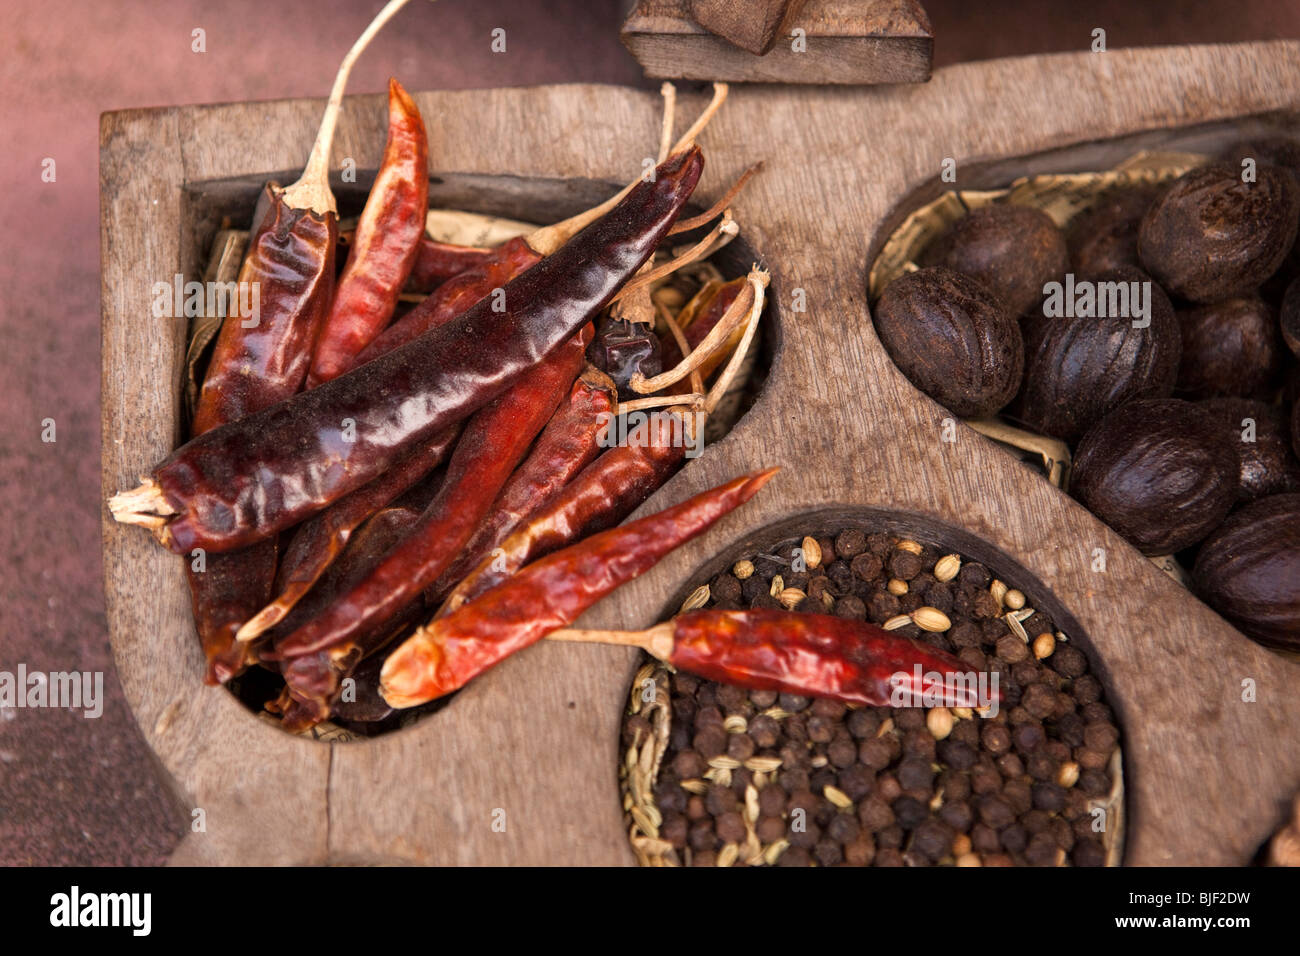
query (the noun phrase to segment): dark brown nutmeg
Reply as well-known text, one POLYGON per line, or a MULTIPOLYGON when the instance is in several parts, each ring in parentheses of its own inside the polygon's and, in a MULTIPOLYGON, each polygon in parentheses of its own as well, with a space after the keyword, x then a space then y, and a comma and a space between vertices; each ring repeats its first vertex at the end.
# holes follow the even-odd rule
POLYGON ((1232 448, 1239 461, 1237 500, 1241 502, 1279 493, 1300 492, 1300 463, 1290 447, 1289 422, 1284 410, 1261 401, 1239 398, 1214 398, 1200 403, 1217 421, 1223 441, 1232 448))
POLYGON ((1242 507, 1209 537, 1200 550, 1193 572, 1194 585, 1203 599, 1246 634, 1263 643, 1294 649, 1300 648, 1300 494, 1280 494, 1259 499, 1242 507))
POLYGON ((957 222, 926 257, 927 264, 946 266, 978 280, 996 295, 1014 318, 1034 307, 1042 297, 1044 284, 1061 278, 1069 267, 1069 256, 1064 235, 1047 214, 1031 207, 1012 204, 998 204, 979 208, 957 222))
MULTIPOLYGON (((1016 411, 1017 417, 1034 430, 1072 442, 1112 409, 1135 398, 1165 397, 1173 393, 1181 352, 1180 332, 1172 304, 1157 284, 1137 269, 1114 270, 1086 280, 1095 293, 1093 308, 1072 309, 1074 314, 1037 317, 1026 325, 1024 382, 1016 411), (1125 284, 1131 298, 1134 289, 1145 304, 1141 309, 1118 307, 1110 292, 1120 289, 1125 284), (1106 301, 1106 317, 1095 317, 1101 302, 1106 301), (1144 319, 1132 318, 1139 310, 1148 313, 1144 319)), ((1082 285, 1067 282, 1062 294, 1072 303, 1071 290, 1082 285)))
POLYGON ((1070 491, 1085 506, 1146 555, 1168 554, 1196 544, 1221 523, 1236 499, 1238 468, 1236 458, 1223 442, 1213 417, 1204 408, 1176 398, 1131 401, 1107 415, 1085 435, 1075 456, 1070 491))
POLYGON ((1214 164, 1194 169, 1175 180, 1146 213, 1139 232, 1139 253, 1142 264, 1168 291, 1199 304, 1251 293, 1275 272, 1293 246, 1300 218, 1300 186, 1290 170, 1266 164, 1255 167, 1255 182, 1243 182, 1243 169, 1226 164, 1214 164))
POLYGON ((1182 351, 1175 393, 1193 399, 1229 396, 1264 398, 1270 394, 1277 382, 1284 358, 1276 311, 1262 299, 1252 297, 1227 300, 1179 311, 1182 351))
POLYGON ((1283 340, 1292 353, 1300 358, 1300 278, 1289 285, 1283 298, 1280 310, 1280 327, 1283 340))
POLYGON ((1072 268, 1076 274, 1094 274, 1127 266, 1138 267, 1138 234, 1142 218, 1160 191, 1154 187, 1143 186, 1120 188, 1107 192, 1093 205, 1070 221, 1067 232, 1067 242, 1072 268))
POLYGON ((901 276, 888 284, 877 305, 875 319, 877 333, 896 365, 916 386, 961 417, 988 417, 1008 403, 1019 386, 1024 364, 1023 342, 1018 324, 988 290, 973 279, 949 269, 934 266, 901 276))

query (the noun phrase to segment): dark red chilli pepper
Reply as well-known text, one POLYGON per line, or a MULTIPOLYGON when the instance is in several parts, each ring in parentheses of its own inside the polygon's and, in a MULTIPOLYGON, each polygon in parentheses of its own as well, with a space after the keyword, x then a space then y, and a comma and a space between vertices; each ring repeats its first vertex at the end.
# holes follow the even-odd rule
POLYGON ((381 672, 381 691, 386 702, 397 708, 412 707, 445 695, 558 628, 568 625, 604 596, 650 568, 673 549, 708 529, 711 525, 753 496, 775 473, 775 469, 737 478, 653 515, 597 535, 533 563, 496 588, 449 615, 435 619, 398 646, 387 659, 381 672))
POLYGON ((422 235, 418 246, 413 267, 407 283, 407 291, 419 293, 430 293, 448 280, 470 269, 482 266, 495 250, 491 249, 457 245, 438 241, 422 235))
POLYGON ((439 616, 449 614, 511 577, 523 566, 589 535, 611 528, 637 508, 678 469, 684 460, 691 428, 697 427, 690 411, 674 407, 649 418, 641 432, 629 436, 629 442, 608 449, 568 484, 550 502, 508 536, 455 587, 439 611, 439 616))
POLYGON ((427 298, 388 328, 352 359, 349 368, 355 368, 406 344, 431 329, 441 327, 484 299, 538 262, 542 257, 531 249, 522 238, 515 238, 490 251, 484 261, 462 272, 440 286, 427 298))
POLYGON ((237 640, 236 635, 242 624, 271 598, 278 554, 277 540, 269 539, 234 552, 206 554, 203 559, 205 569, 196 572, 193 559, 187 559, 186 571, 196 629, 207 664, 205 682, 211 684, 223 683, 243 672, 254 659, 250 646, 237 640))
POLYGON ((275 584, 275 597, 242 623, 237 636, 240 641, 251 640, 279 623, 316 584, 321 576, 342 553, 353 531, 431 472, 444 458, 459 435, 460 426, 453 426, 401 455, 387 471, 306 521, 295 530, 284 552, 275 584))
POLYGON ((439 601, 471 570, 485 558, 522 522, 530 518, 544 507, 601 452, 600 439, 603 429, 616 404, 616 387, 603 372, 589 368, 574 384, 569 397, 548 423, 528 456, 511 477, 457 559, 429 590, 430 600, 439 601))
POLYGON ((873 624, 821 614, 805 614, 772 609, 736 610, 714 609, 682 613, 671 620, 641 632, 597 631, 559 631, 548 636, 555 640, 637 646, 674 667, 714 681, 756 690, 773 690, 803 696, 825 697, 857 705, 879 706, 904 705, 980 707, 1002 699, 996 684, 986 680, 981 688, 978 674, 953 655, 892 633, 873 624))
POLYGON ((359 581, 299 628, 276 644, 275 651, 292 697, 321 718, 329 712, 333 693, 350 668, 365 655, 367 637, 383 632, 387 623, 420 598, 458 555, 515 468, 555 410, 579 370, 590 332, 590 325, 474 416, 467 424, 448 465, 441 488, 414 528, 359 581), (296 682, 299 674, 311 677, 306 685, 296 682), (296 663, 302 657, 315 657, 314 663, 296 663))
POLYGON ((638 182, 612 209, 503 288, 504 311, 494 311, 492 295, 450 322, 342 376, 270 408, 201 435, 173 453, 137 488, 114 497, 109 504, 117 520, 148 526, 165 546, 180 553, 199 546, 214 551, 230 550, 268 537, 310 516, 382 472, 400 450, 462 420, 501 393, 589 321, 648 258, 676 218, 703 171, 703 156, 696 146, 661 164, 652 182, 638 182))
POLYGON ((413 100, 395 79, 390 79, 388 138, 382 162, 353 235, 348 257, 314 347, 307 387, 312 387, 336 377, 349 367, 353 358, 388 324, 412 268, 424 229, 428 203, 427 146, 424 124, 413 100))
POLYGON ((626 400, 642 397, 629 388, 634 373, 650 379, 663 371, 663 356, 660 341, 649 324, 607 315, 600 320, 596 337, 589 349, 588 358, 595 366, 609 375, 619 387, 620 397, 626 400))

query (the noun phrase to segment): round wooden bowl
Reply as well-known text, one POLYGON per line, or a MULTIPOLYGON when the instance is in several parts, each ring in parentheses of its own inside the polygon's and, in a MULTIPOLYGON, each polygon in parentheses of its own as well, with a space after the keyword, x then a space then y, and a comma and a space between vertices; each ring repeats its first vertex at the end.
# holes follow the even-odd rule
MULTIPOLYGON (((872 330, 865 292, 868 263, 910 204, 924 201, 947 157, 956 160, 958 189, 1003 184, 1027 172, 1104 168, 1145 146, 1291 123, 1300 107, 1300 43, 1278 43, 1056 55, 967 64, 940 71, 924 86, 882 89, 739 88, 703 138, 708 168, 697 199, 707 203, 756 159, 767 166, 735 203, 736 218, 773 275, 775 343, 766 390, 733 431, 680 473, 645 506, 653 511, 744 471, 781 464, 783 472, 746 507, 588 613, 583 625, 646 627, 707 556, 723 553, 754 531, 810 511, 839 507, 907 514, 959 527, 1032 571, 1089 636, 1108 696, 1125 731, 1128 864, 1241 864, 1279 823, 1300 783, 1300 669, 1250 642, 1076 504, 964 425, 955 444, 939 440, 944 410, 913 388, 894 368, 872 330), (1106 574, 1089 570, 1097 547, 1108 553, 1106 574), (795 290, 803 290, 807 311, 793 311, 795 290)), ((116 526, 104 508, 104 557, 110 637, 127 699, 185 808, 203 811, 172 859, 185 863, 353 863, 631 864, 616 779, 619 722, 636 652, 591 646, 539 646, 475 681, 430 720, 371 741, 331 744, 293 738, 261 723, 227 694, 205 688, 180 562, 138 529, 116 526)), ((107 113, 101 123, 103 494, 132 485, 178 442, 184 320, 150 319, 152 283, 197 274, 219 210, 239 205, 266 176, 302 167, 319 118, 320 100, 107 113)), ((431 134, 430 169, 469 171, 498 186, 519 179, 630 181, 657 140, 659 101, 654 93, 597 85, 418 94, 431 134)), ((374 169, 385 141, 383 103, 374 95, 347 101, 335 153, 374 169)), ((441 196, 434 201, 484 210, 485 196, 441 196)))

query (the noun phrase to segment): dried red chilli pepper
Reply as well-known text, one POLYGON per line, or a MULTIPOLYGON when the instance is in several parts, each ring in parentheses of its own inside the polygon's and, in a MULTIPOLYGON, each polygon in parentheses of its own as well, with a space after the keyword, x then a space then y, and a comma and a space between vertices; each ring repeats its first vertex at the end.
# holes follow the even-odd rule
POLYGON ((239 641, 251 640, 280 622, 313 587, 344 550, 353 531, 431 472, 442 461, 460 433, 460 426, 453 426, 402 454, 387 471, 306 521, 295 530, 284 551, 276 581, 274 599, 263 603, 254 615, 245 617, 237 635, 239 641))
POLYGON ((147 526, 167 548, 181 552, 196 546, 225 551, 271 536, 320 510, 382 472, 400 450, 468 416, 501 393, 590 320, 647 259, 676 218, 702 172, 703 156, 696 146, 660 165, 652 182, 639 182, 606 214, 503 288, 504 311, 498 313, 486 299, 454 320, 353 371, 273 407, 199 436, 172 454, 137 488, 114 497, 109 504, 117 520, 147 526), (344 430, 350 420, 354 441, 348 441, 344 430))
POLYGON ((393 707, 412 707, 450 693, 511 655, 575 620, 589 607, 627 581, 649 569, 673 549, 708 529, 713 523, 752 497, 776 473, 774 469, 737 478, 660 512, 594 536, 527 566, 506 582, 456 611, 421 628, 389 655, 381 672, 381 694, 393 707))
POLYGON ((396 80, 390 78, 388 136, 383 159, 352 238, 347 260, 315 343, 307 387, 312 387, 336 377, 349 367, 353 358, 388 324, 414 263, 424 229, 428 202, 428 151, 424 125, 416 104, 396 80))
POLYGON ((352 358, 346 369, 359 367, 413 340, 431 329, 438 328, 453 320, 537 263, 543 257, 530 248, 522 238, 515 238, 493 249, 482 262, 460 273, 438 287, 432 294, 378 335, 371 343, 352 358))
POLYGON ((969 667, 951 654, 890 632, 870 623, 820 614, 805 614, 772 609, 716 610, 685 612, 668 621, 642 632, 560 631, 549 635, 550 639, 636 646, 679 669, 715 681, 747 688, 829 698, 858 705, 889 706, 900 699, 918 703, 928 691, 946 706, 977 707, 1002 699, 995 685, 985 688, 985 700, 969 667))
POLYGON ((431 600, 440 600, 471 570, 485 558, 519 525, 542 509, 601 452, 601 435, 616 403, 616 387, 603 372, 588 368, 574 384, 569 397, 547 424, 532 450, 501 491, 488 514, 480 523, 456 560, 429 590, 431 600))
POLYGON ((457 245, 432 239, 427 236, 422 236, 418 245, 414 262, 406 287, 408 291, 419 293, 430 293, 448 280, 472 268, 477 268, 484 264, 493 253, 494 249, 457 245))
POLYGON ((609 448, 560 491, 548 504, 513 532, 454 588, 439 611, 440 616, 449 614, 511 577, 522 567, 580 539, 615 526, 640 505, 680 467, 698 422, 688 409, 674 407, 648 419, 641 433, 629 435, 629 442, 609 448))
POLYGON ((620 397, 627 399, 638 397, 629 389, 632 376, 638 373, 647 379, 660 374, 664 368, 661 343, 649 324, 607 315, 600 320, 596 337, 589 349, 589 358, 592 363, 610 376, 619 387, 620 397))
POLYGON ((302 720, 327 716, 342 680, 369 649, 367 638, 387 632, 386 625, 414 603, 457 557, 538 433, 544 427, 580 369, 590 330, 590 325, 467 422, 438 493, 415 526, 361 580, 283 640, 276 640, 275 655, 302 720))
POLYGON ((205 555, 203 571, 195 570, 194 559, 187 560, 186 573, 195 625, 206 662, 204 681, 209 684, 221 684, 243 672, 255 659, 250 646, 237 640, 236 635, 241 625, 272 597, 278 552, 276 539, 270 539, 233 552, 205 555))

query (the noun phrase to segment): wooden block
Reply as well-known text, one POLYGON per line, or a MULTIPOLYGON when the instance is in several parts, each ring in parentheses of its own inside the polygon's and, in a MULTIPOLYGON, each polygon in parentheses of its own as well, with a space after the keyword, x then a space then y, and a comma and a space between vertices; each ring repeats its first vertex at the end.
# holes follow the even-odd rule
POLYGON ((770 51, 778 38, 787 35, 807 0, 699 0, 691 0, 691 14, 697 23, 716 35, 755 55, 765 55, 770 51))
MULTIPOLYGON (((778 30, 769 52, 760 57, 709 31, 692 17, 691 0, 640 0, 621 30, 622 41, 650 77, 683 80, 815 84, 875 84, 924 82, 930 78, 934 40, 928 18, 918 0, 809 0, 792 22, 778 30), (791 30, 802 30, 803 34, 791 39, 791 30)), ((754 30, 761 26, 755 12, 744 4, 709 0, 708 7, 747 8, 754 30)), ((733 14, 719 25, 730 38, 741 30, 733 14)))

